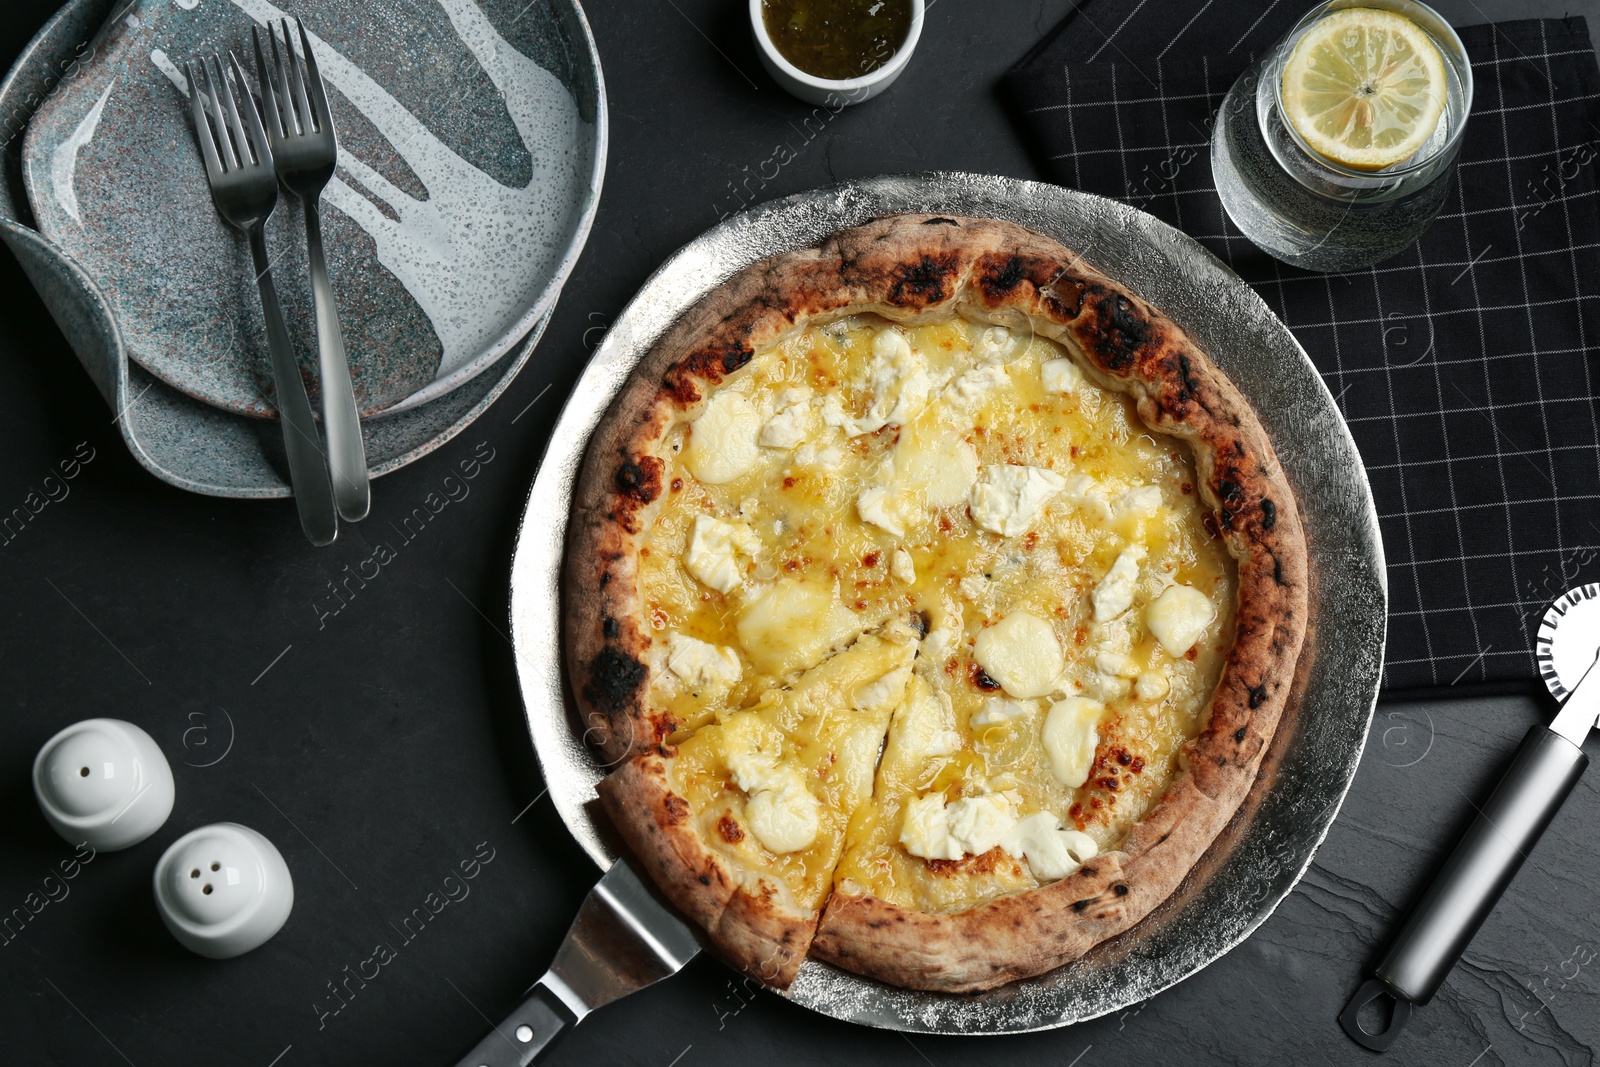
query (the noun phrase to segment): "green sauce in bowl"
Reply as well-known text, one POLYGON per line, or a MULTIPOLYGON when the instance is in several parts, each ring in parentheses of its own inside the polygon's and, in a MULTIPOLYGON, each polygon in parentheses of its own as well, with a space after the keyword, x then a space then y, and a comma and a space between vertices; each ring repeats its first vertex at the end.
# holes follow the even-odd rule
POLYGON ((777 49, 792 65, 815 77, 831 80, 845 80, 865 76, 888 62, 905 41, 912 23, 912 0, 762 0, 765 29, 777 49))

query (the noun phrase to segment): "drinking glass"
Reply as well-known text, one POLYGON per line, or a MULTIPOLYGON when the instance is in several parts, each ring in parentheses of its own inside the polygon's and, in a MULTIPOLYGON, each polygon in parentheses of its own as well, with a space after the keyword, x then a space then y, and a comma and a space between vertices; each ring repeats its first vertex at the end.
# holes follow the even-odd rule
POLYGON ((1474 92, 1471 67, 1459 37, 1440 15, 1417 0, 1331 0, 1312 9, 1259 61, 1236 80, 1223 101, 1212 132, 1211 153, 1214 180, 1223 205, 1235 225, 1259 248, 1289 265, 1320 271, 1340 271, 1370 266, 1409 247, 1435 218, 1447 193, 1474 92), (1346 167, 1314 151, 1284 117, 1282 81, 1283 68, 1301 37, 1319 21, 1344 8, 1380 9, 1405 17, 1421 28, 1432 40, 1444 59, 1446 104, 1432 135, 1413 157, 1379 171, 1346 167))

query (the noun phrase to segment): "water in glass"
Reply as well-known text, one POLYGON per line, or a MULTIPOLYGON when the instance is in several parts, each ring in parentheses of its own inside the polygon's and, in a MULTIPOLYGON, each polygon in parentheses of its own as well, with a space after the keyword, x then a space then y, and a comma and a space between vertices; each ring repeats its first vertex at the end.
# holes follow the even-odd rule
POLYGON ((1271 51, 1241 76, 1225 97, 1213 129, 1211 147, 1213 174, 1219 195, 1231 219, 1254 244, 1285 263, 1312 270, 1337 271, 1369 266, 1408 248, 1433 221, 1447 193, 1472 96, 1472 71, 1459 38, 1438 13, 1414 0, 1334 0, 1311 10, 1271 51), (1387 10, 1411 20, 1429 36, 1444 60, 1446 98, 1443 114, 1429 139, 1409 159, 1377 171, 1346 167, 1312 150, 1284 117, 1282 80, 1285 63, 1302 36, 1324 18, 1349 7, 1387 10))

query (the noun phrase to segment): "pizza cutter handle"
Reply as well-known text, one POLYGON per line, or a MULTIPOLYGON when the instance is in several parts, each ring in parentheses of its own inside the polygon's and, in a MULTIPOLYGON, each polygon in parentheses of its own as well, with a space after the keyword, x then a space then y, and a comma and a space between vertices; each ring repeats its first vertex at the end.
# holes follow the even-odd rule
POLYGON ((1353 1040, 1379 1053, 1390 1047, 1410 1017, 1412 1007, 1425 1005, 1431 1000, 1579 779, 1589 760, 1579 747, 1541 724, 1532 728, 1491 796, 1483 805, 1376 968, 1338 1017, 1341 1025, 1353 1040), (1375 1033, 1364 1030, 1357 1019, 1363 1007, 1382 997, 1394 1001, 1389 1025, 1375 1033))

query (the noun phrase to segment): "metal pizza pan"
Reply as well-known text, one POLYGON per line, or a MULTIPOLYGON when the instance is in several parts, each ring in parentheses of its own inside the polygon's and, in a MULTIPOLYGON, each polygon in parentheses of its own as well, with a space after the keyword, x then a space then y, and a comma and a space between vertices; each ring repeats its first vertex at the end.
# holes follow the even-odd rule
POLYGON ((891 987, 809 959, 788 994, 794 1002, 841 1020, 902 1031, 969 1035, 1025 1032, 1064 1026, 1120 1010, 1190 977, 1248 937, 1292 890, 1330 827, 1356 772, 1372 716, 1382 669, 1387 597, 1383 551, 1369 484, 1356 447, 1328 389, 1291 333, 1247 285, 1191 237, 1128 205, 1055 186, 990 175, 926 173, 854 180, 776 200, 729 218, 689 243, 658 268, 611 327, 566 402, 527 501, 511 570, 511 626, 527 722, 556 809, 597 865, 608 866, 622 847, 596 800, 595 785, 606 773, 586 744, 565 686, 560 634, 559 577, 572 494, 588 439, 636 364, 680 315, 732 274, 764 257, 816 243, 830 233, 891 213, 926 212, 1006 219, 1053 237, 1176 321, 1233 381, 1260 416, 1297 496, 1309 542, 1312 584, 1308 638, 1289 703, 1249 798, 1187 880, 1141 924, 1061 970, 979 995, 949 995, 891 987))

